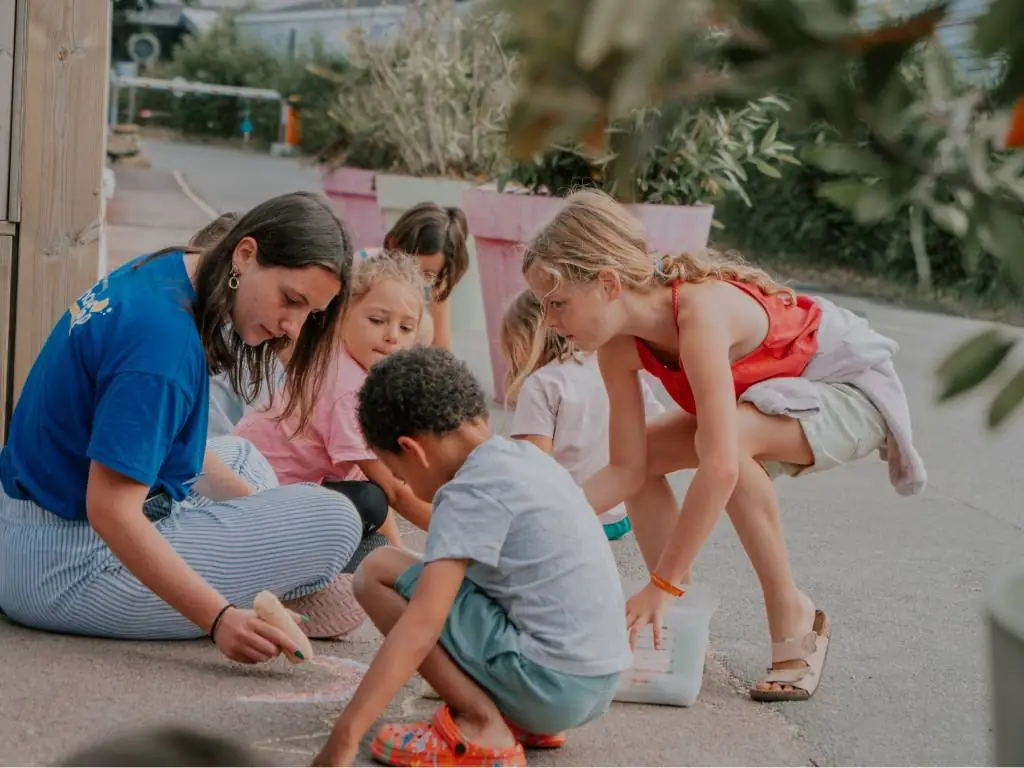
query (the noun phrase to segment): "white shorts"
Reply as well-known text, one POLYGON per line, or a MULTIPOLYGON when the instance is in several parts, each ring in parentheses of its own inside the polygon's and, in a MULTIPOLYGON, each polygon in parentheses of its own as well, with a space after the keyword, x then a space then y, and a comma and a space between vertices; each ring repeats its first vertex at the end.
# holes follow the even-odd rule
POLYGON ((852 385, 815 382, 820 400, 820 408, 816 413, 799 419, 813 454, 815 464, 808 466, 775 462, 763 462, 766 472, 773 478, 783 474, 794 477, 837 467, 863 458, 878 450, 886 439, 887 427, 884 417, 864 393, 852 385))

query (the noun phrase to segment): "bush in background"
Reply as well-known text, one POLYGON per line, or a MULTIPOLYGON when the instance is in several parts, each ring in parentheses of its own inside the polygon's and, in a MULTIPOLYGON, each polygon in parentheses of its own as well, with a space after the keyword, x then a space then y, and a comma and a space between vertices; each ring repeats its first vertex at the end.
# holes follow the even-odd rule
MULTIPOLYGON (((1020 297, 1001 262, 982 246, 978 238, 964 238, 951 223, 941 226, 941 218, 925 214, 921 200, 896 206, 880 220, 870 224, 860 224, 848 206, 838 207, 823 192, 825 182, 849 183, 850 171, 846 166, 862 157, 870 138, 865 134, 861 143, 835 144, 835 131, 822 124, 805 128, 782 128, 781 141, 795 146, 804 165, 787 167, 779 180, 754 175, 745 188, 753 205, 745 206, 724 198, 715 215, 727 227, 719 238, 757 258, 798 261, 824 267, 840 267, 916 285, 925 293, 936 290, 998 301, 1020 297), (922 236, 915 253, 913 220, 922 236)), ((962 71, 938 48, 919 45, 912 56, 902 63, 899 74, 906 89, 927 98, 930 82, 942 75, 952 92, 962 92, 970 86, 962 71)), ((942 205, 954 199, 951 190, 938 185, 928 188, 925 203, 942 205)), ((872 170, 866 167, 860 176, 870 183, 872 170)))
MULTIPOLYGON (((170 60, 151 67, 146 75, 169 80, 178 77, 211 84, 260 88, 276 90, 287 96, 298 95, 302 121, 302 148, 309 153, 319 152, 335 138, 336 131, 327 116, 328 105, 336 99, 331 83, 309 70, 342 72, 346 65, 344 57, 328 52, 321 45, 295 58, 278 56, 256 42, 243 39, 238 32, 234 12, 225 12, 207 32, 186 37, 174 50, 170 60)), ((187 93, 179 98, 170 92, 138 91, 135 108, 152 110, 153 116, 148 122, 177 130, 187 135, 239 139, 247 101, 253 126, 252 140, 266 145, 279 139, 280 104, 276 102, 187 93)), ((126 108, 127 94, 121 93, 121 107, 126 108)))
POLYGON ((373 41, 355 29, 348 42, 349 66, 344 75, 331 79, 337 87, 334 104, 329 111, 337 138, 331 151, 320 154, 322 162, 368 167, 372 157, 386 158, 387 164, 375 164, 378 169, 424 177, 429 176, 480 179, 490 178, 505 158, 504 121, 513 86, 511 63, 496 32, 497 20, 484 10, 464 9, 451 0, 417 0, 406 5, 406 12, 393 37, 373 41))
MULTIPOLYGON (((858 224, 850 213, 819 196, 818 189, 821 184, 837 177, 809 163, 785 168, 779 180, 754 175, 744 188, 753 205, 749 206, 728 197, 717 206, 716 216, 725 226, 718 239, 745 252, 754 260, 759 256, 825 267, 841 267, 872 275, 913 283, 917 275, 909 225, 910 211, 906 206, 885 222, 868 226, 858 224)), ((987 253, 966 247, 962 240, 943 230, 926 217, 925 240, 934 289, 954 289, 981 297, 1006 295, 1007 286, 996 260, 987 253)), ((820 131, 808 131, 781 134, 782 141, 798 146, 798 152, 813 145, 820 131)))

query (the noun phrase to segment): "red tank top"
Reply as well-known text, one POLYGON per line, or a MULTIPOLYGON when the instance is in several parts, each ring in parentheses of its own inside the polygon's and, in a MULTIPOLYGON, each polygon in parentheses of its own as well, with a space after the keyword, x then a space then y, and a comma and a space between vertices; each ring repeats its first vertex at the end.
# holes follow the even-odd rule
MULTIPOLYGON (((785 294, 767 295, 758 288, 741 282, 727 281, 748 294, 763 307, 768 316, 769 326, 766 337, 756 349, 732 365, 736 398, 752 386, 770 378, 799 377, 818 348, 818 333, 821 317, 821 307, 809 297, 799 296, 794 304, 785 294)), ((643 368, 658 378, 676 403, 687 412, 696 415, 696 407, 690 384, 681 364, 670 366, 663 364, 644 341, 636 338, 636 346, 643 368)), ((673 317, 678 332, 678 282, 672 285, 673 317)))

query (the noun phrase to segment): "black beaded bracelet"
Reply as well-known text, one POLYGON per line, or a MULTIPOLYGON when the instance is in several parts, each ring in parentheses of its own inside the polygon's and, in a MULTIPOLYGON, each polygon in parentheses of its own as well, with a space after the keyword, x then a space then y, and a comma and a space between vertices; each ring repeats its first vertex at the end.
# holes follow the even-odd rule
POLYGON ((212 643, 216 644, 215 635, 216 630, 221 620, 227 611, 228 610, 235 607, 233 603, 228 603, 219 611, 212 624, 209 634, 212 643))

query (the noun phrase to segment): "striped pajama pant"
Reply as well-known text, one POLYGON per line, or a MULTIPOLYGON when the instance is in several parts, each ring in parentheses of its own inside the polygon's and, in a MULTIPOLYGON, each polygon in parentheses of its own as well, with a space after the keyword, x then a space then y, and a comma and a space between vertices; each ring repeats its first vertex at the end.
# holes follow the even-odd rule
MULTIPOLYGON (((147 505, 147 516, 186 562, 229 601, 241 607, 250 607, 256 594, 265 589, 287 600, 325 589, 343 570, 359 547, 364 525, 355 507, 345 496, 313 484, 279 486, 270 464, 248 441, 230 436, 211 439, 207 445, 237 474, 261 491, 252 496, 218 503, 194 494, 183 502, 160 506, 161 496, 147 505)), ((44 630, 97 637, 154 640, 193 639, 206 633, 165 603, 125 568, 85 520, 65 520, 31 502, 9 498, 0 485, 0 609, 17 623, 44 630)))

